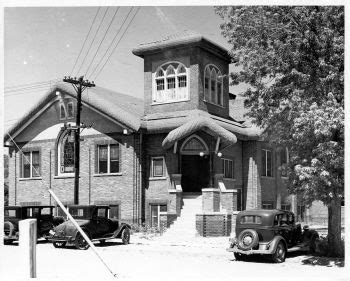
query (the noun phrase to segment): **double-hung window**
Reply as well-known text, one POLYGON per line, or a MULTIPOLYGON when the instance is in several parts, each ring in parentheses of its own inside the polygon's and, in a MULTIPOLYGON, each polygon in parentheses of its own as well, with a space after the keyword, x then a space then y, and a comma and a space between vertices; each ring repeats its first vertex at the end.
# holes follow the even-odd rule
POLYGON ((112 173, 116 173, 120 172, 120 153, 119 144, 107 144, 105 145, 98 145, 98 172, 99 174, 112 173))
POLYGON ((268 177, 272 177, 272 154, 271 150, 263 149, 262 150, 262 176, 268 177))
POLYGON ((151 177, 164 177, 165 175, 164 161, 164 157, 152 157, 151 166, 151 177))
POLYGON ((227 178, 234 179, 234 161, 229 159, 222 159, 222 163, 224 178, 227 178))
POLYGON ((22 177, 25 178, 29 178, 40 177, 40 155, 39 151, 30 151, 28 152, 24 152, 22 156, 22 177))
POLYGON ((160 215, 167 212, 167 205, 151 204, 153 205, 150 205, 151 226, 152 227, 159 227, 161 226, 160 219, 160 215))

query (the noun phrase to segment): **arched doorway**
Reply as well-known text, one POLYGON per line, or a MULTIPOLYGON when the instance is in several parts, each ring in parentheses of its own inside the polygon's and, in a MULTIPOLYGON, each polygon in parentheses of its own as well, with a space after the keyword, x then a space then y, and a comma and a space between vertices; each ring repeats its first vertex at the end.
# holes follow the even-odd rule
POLYGON ((209 183, 210 175, 209 171, 210 167, 209 152, 208 146, 206 144, 199 136, 195 135, 190 135, 183 143, 180 150, 181 156, 181 185, 184 192, 188 192, 197 193, 201 192, 202 188, 208 187, 209 183))

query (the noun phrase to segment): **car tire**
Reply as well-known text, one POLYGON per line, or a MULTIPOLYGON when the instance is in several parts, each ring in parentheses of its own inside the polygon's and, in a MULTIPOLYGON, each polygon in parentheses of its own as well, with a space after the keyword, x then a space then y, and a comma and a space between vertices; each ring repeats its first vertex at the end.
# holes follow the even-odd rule
POLYGON ((61 248, 65 247, 66 243, 65 241, 55 241, 54 243, 53 241, 53 246, 56 248, 61 248))
POLYGON ((130 231, 127 227, 125 228, 124 228, 121 235, 122 242, 125 246, 126 245, 130 243, 130 231))
POLYGON ((251 229, 245 229, 247 230, 243 230, 238 236, 237 241, 238 241, 237 245, 239 249, 246 251, 251 249, 258 245, 259 241, 259 237, 257 232, 255 230, 251 229), (251 242, 248 244, 245 243, 245 239, 246 237, 250 237, 251 242))
POLYGON ((242 261, 246 260, 246 256, 240 253, 235 252, 234 255, 236 261, 242 261))
POLYGON ((283 263, 285 260, 286 253, 286 249, 284 243, 281 241, 279 241, 276 248, 275 252, 273 253, 271 257, 273 262, 278 263, 283 263))
MULTIPOLYGON (((83 250, 87 250, 89 247, 89 245, 82 235, 78 232, 75 239, 74 244, 77 249, 83 250)), ((90 237, 87 232, 86 234, 90 239, 90 237)))

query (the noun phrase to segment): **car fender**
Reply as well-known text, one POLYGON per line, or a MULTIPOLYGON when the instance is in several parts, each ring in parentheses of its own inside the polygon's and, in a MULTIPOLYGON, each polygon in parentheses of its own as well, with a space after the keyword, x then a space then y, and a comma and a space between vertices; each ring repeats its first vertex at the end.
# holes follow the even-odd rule
POLYGON ((125 228, 129 228, 130 231, 131 227, 127 224, 125 223, 121 223, 119 227, 115 232, 114 230, 113 237, 116 238, 120 237, 121 233, 125 228))
MULTIPOLYGON (((86 228, 82 227, 81 229, 85 232, 83 233, 87 233, 86 234, 91 240, 91 236, 89 230, 86 228)), ((76 229, 74 235, 73 236, 75 241, 77 234, 78 236, 79 231, 80 230, 76 229)))
POLYGON ((270 244, 270 249, 272 252, 273 254, 276 250, 277 246, 281 240, 284 245, 287 252, 288 246, 287 248, 287 244, 285 240, 282 236, 278 235, 274 237, 269 244, 270 244))

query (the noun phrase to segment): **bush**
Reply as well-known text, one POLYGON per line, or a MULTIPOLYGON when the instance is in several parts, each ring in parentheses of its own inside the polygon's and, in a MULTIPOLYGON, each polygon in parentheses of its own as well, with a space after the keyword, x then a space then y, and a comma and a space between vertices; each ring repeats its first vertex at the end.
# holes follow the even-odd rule
MULTIPOLYGON (((328 238, 329 237, 322 237, 322 235, 316 244, 316 253, 321 256, 328 256, 329 251, 328 238)), ((344 257, 345 247, 345 241, 343 237, 341 240, 342 246, 342 250, 339 257, 343 258, 344 257)))
POLYGON ((165 228, 163 227, 153 227, 147 224, 144 223, 140 225, 138 224, 132 224, 131 226, 131 230, 133 234, 135 233, 139 233, 141 234, 141 238, 149 239, 156 236, 160 236, 165 230, 165 228))

